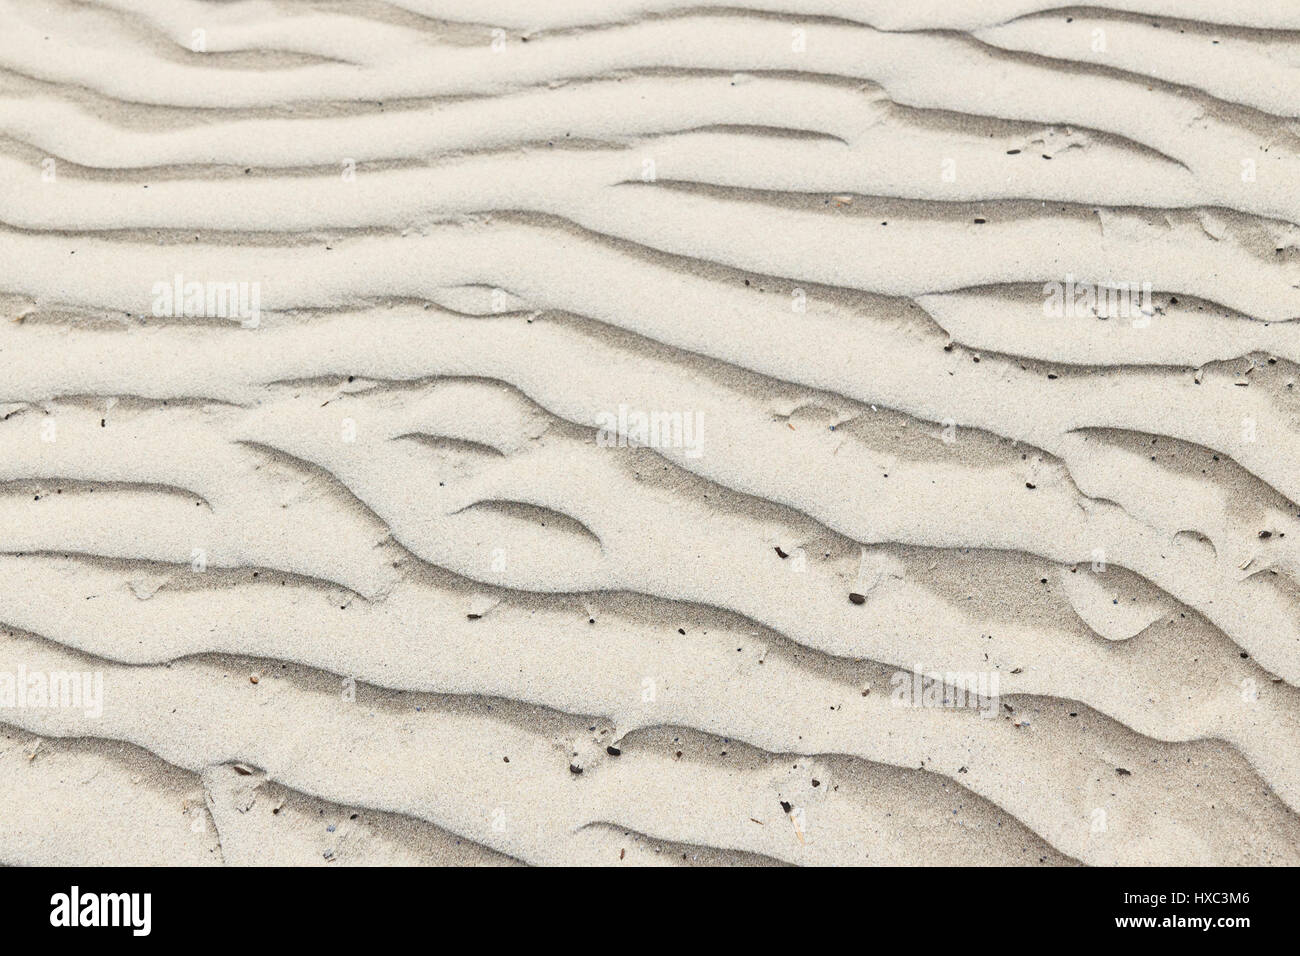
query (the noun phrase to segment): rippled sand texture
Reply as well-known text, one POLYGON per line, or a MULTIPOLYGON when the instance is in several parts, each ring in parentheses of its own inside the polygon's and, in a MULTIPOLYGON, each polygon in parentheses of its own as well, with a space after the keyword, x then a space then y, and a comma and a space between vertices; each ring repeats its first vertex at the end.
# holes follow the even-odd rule
POLYGON ((1300 864, 1300 325, 1300 8, 1291 0, 1125 0, 1062 12, 1039 0, 748 0, 718 8, 678 0, 0 1, 0 864, 1300 864), (69 673, 102 679, 102 708, 18 697, 18 681, 69 673), (1146 299, 1067 302, 1050 316, 1052 282, 1145 285, 1146 299), (957 673, 998 682, 990 707, 955 706, 957 673), (638 448, 637 415, 654 411, 690 426, 638 448), (914 673, 941 677, 927 697, 899 700, 914 673))

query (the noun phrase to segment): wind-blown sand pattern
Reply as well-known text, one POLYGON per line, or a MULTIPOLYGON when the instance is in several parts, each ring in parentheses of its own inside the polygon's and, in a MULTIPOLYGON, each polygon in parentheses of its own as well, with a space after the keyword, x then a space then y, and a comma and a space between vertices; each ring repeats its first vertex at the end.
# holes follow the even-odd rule
POLYGON ((1300 8, 1289 0, 1127 0, 1068 10, 1035 0, 749 0, 719 8, 673 0, 238 0, 0 0, 0 864, 1144 865, 1300 863, 1300 198, 1300 8))

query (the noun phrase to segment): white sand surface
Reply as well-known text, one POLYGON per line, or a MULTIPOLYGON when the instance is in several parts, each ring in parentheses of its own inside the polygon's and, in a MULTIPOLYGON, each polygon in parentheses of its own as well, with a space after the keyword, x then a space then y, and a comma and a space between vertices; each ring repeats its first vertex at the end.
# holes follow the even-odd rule
POLYGON ((1038 0, 745 0, 719 8, 673 0, 0 0, 0 864, 583 865, 1300 864, 1300 89, 1300 7, 1289 0, 1125 0, 1064 11, 1038 0))

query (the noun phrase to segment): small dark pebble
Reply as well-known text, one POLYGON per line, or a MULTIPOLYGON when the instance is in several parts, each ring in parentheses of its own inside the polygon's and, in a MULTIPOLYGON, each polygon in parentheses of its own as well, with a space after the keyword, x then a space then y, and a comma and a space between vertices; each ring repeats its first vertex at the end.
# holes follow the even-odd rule
POLYGON ((784 812, 790 813, 792 809, 792 804, 785 801, 780 801, 780 804, 784 812))
POLYGON ((861 605, 865 603, 865 596, 859 593, 853 592, 849 594, 849 598, 852 603, 856 605, 861 605))
POLYGON ((570 772, 576 775, 579 775, 583 773, 583 768, 575 764, 570 764, 569 767, 570 772))
POLYGON ((684 629, 679 627, 678 632, 679 634, 684 636, 686 633, 684 629))
POLYGON ((622 752, 620 748, 611 745, 606 748, 607 755, 615 756, 620 756, 622 752))
POLYGON ((1036 488, 1036 485, 1032 483, 1026 482, 1026 488, 1032 490, 1036 488))
POLYGON ((1133 774, 1130 770, 1123 768, 1116 768, 1117 774, 1123 776, 1130 776, 1133 774))
POLYGON ((788 554, 782 550, 779 546, 774 548, 777 555, 782 559, 786 559, 788 556, 788 554))
POLYGON ((1270 531, 1265 530, 1260 532, 1258 536, 1261 539, 1266 539, 1271 538, 1272 534, 1270 531))
POLYGON ((482 616, 481 614, 473 613, 467 613, 467 619, 472 620, 476 620, 481 618, 482 616))

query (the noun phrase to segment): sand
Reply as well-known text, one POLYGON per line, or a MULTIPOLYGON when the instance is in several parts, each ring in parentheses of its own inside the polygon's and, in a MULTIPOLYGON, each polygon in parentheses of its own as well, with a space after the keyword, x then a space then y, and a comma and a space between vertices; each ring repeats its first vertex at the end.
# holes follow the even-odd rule
POLYGON ((183 865, 1244 865, 1300 863, 1300 324, 1300 9, 1289 1, 1130 0, 1069 12, 1035 0, 748 0, 720 9, 672 0, 362 0, 358 2, 0 1, 0 864, 183 865))

